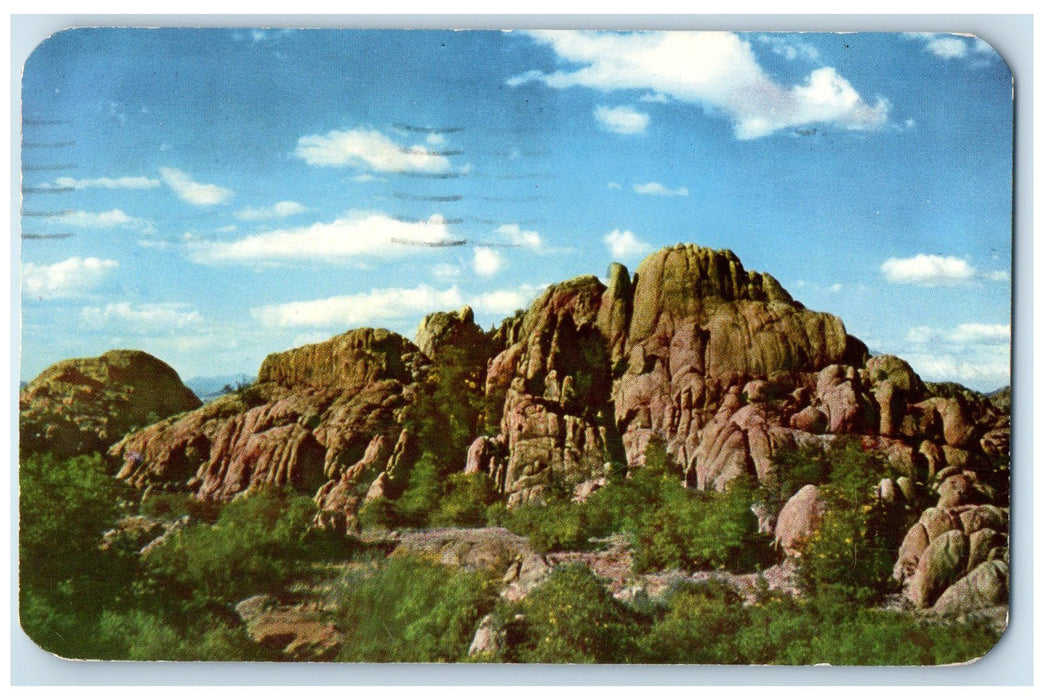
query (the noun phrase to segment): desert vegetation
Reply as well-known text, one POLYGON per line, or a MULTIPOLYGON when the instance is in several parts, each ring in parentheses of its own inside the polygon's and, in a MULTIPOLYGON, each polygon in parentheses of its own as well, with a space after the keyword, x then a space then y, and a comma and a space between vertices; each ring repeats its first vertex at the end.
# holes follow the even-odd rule
POLYGON ((467 308, 427 316, 414 343, 388 330, 364 328, 265 358, 255 381, 201 406, 167 365, 143 353, 119 352, 58 364, 23 389, 20 477, 20 616, 25 632, 46 650, 71 658, 593 663, 923 664, 967 661, 988 652, 1006 626, 1010 416, 987 397, 954 385, 927 386, 899 357, 872 357, 835 317, 805 310, 768 275, 746 272, 732 253, 679 245, 650 256, 633 280, 621 264, 611 267, 609 286, 591 275, 549 287, 530 307, 486 332, 467 308), (746 343, 735 333, 769 323, 746 343), (148 412, 131 408, 144 395, 148 412))

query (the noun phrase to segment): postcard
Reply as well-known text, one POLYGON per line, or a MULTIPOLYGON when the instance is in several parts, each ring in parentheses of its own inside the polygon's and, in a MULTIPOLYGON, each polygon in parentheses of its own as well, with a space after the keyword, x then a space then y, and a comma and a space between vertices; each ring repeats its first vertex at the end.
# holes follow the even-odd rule
POLYGON ((25 64, 22 83, 21 334, 19 409, 19 620, 37 646, 62 658, 131 660, 927 666, 975 661, 993 648, 1008 624, 1011 407, 1013 77, 1003 57, 975 34, 662 31, 92 27, 63 30, 42 41, 25 64))

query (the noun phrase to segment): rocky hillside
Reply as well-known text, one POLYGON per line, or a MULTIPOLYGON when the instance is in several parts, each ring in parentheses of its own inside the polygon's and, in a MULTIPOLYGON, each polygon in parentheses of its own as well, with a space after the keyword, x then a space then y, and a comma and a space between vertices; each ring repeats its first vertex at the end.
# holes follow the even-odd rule
POLYGON ((49 367, 20 391, 20 448, 23 453, 47 451, 62 455, 73 455, 104 451, 129 431, 146 426, 168 416, 198 408, 201 401, 181 381, 177 373, 165 363, 147 353, 131 350, 112 350, 98 357, 65 360, 49 367))
MULTIPOLYGON (((680 245, 651 254, 632 275, 620 264, 611 265, 606 283, 591 275, 551 286, 529 307, 487 333, 475 324, 471 310, 433 313, 422 323, 415 343, 386 330, 357 329, 323 342, 267 357, 254 384, 191 412, 161 420, 116 442, 109 453, 121 463, 120 478, 136 486, 191 490, 198 498, 224 500, 262 484, 289 485, 316 496, 322 525, 350 529, 363 502, 396 497, 419 454, 432 448, 412 430, 409 415, 443 366, 472 368, 458 390, 461 403, 476 391, 484 407, 482 420, 466 427, 472 444, 440 466, 440 473, 487 473, 507 505, 544 501, 548 495, 595 483, 611 471, 641 469, 651 441, 663 444, 669 459, 691 489, 721 490, 741 475, 765 484, 777 480, 781 454, 808 446, 827 447, 843 436, 857 436, 863 449, 884 455, 897 478, 881 480, 880 498, 914 504, 930 497, 952 523, 962 522, 969 507, 995 507, 986 525, 942 528, 937 515, 926 514, 925 536, 912 535, 895 576, 914 583, 910 598, 919 606, 934 605, 947 586, 988 561, 1001 561, 1000 539, 1006 539, 1006 480, 1010 425, 1002 406, 955 384, 925 385, 905 361, 891 356, 872 357, 836 316, 804 308, 769 274, 746 271, 734 253, 680 245), (937 560, 934 533, 967 546, 944 574, 919 574, 924 556, 937 560)), ((790 511, 759 513, 764 530, 771 532, 780 518, 779 546, 796 555, 818 519, 816 494, 803 489, 790 511)), ((977 577, 997 579, 999 563, 977 577)))

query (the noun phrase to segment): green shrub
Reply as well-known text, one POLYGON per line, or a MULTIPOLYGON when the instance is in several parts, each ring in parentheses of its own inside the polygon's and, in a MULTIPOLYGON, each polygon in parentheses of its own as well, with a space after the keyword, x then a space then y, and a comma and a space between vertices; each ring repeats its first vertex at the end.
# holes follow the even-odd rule
POLYGON ((175 625, 167 615, 140 609, 130 609, 117 612, 107 610, 102 613, 97 633, 100 645, 105 651, 99 658, 139 661, 165 660, 186 661, 251 661, 274 660, 275 656, 249 639, 242 624, 212 615, 197 616, 187 627, 175 625))
POLYGON ((847 442, 827 452, 825 457, 831 469, 829 481, 820 486, 820 493, 826 504, 826 511, 820 528, 811 538, 802 557, 800 571, 804 583, 812 590, 837 584, 846 587, 853 593, 863 588, 879 592, 886 592, 892 585, 891 572, 903 534, 908 524, 906 513, 900 508, 888 506, 876 498, 874 487, 887 471, 880 456, 863 450, 856 442, 847 442))
POLYGON ((51 588, 81 576, 101 578, 110 562, 98 549, 103 531, 112 527, 122 512, 121 500, 128 490, 109 476, 104 460, 98 455, 75 457, 63 459, 49 454, 36 454, 28 457, 21 463, 19 471, 19 553, 20 575, 23 585, 51 588))
MULTIPOLYGON (((267 489, 233 501, 225 506, 215 524, 191 525, 177 532, 143 559, 153 584, 191 609, 231 603, 254 593, 277 591, 296 577, 309 573, 313 559, 338 554, 329 540, 330 534, 309 533, 308 526, 315 512, 315 505, 309 498, 267 489)), ((348 553, 346 541, 342 540, 341 556, 348 553)))
POLYGON ((492 609, 496 599, 494 580, 485 573, 453 569, 420 557, 396 556, 375 565, 351 573, 341 583, 336 594, 338 626, 346 632, 346 638, 338 656, 338 661, 381 662, 450 662, 464 659, 480 619, 492 609))
POLYGON ((137 567, 135 559, 119 549, 100 550, 102 534, 124 513, 123 501, 130 491, 108 475, 104 460, 98 455, 63 458, 48 454, 34 454, 23 459, 19 471, 19 608, 20 622, 26 634, 44 649, 68 658, 95 658, 105 650, 98 645, 95 632, 98 616, 105 607, 125 604, 137 567))
POLYGON ((406 488, 396 503, 396 519, 399 524, 412 527, 422 527, 428 524, 431 516, 437 508, 442 495, 443 479, 444 478, 433 454, 425 450, 409 472, 406 488))
POLYGON ((644 655, 647 660, 657 663, 700 664, 743 664, 743 659, 736 645, 736 633, 747 624, 747 616, 741 596, 731 587, 715 581, 702 583, 686 583, 671 593, 667 599, 667 610, 654 624, 642 642, 645 649, 644 655))
POLYGON ((783 507, 789 498, 806 484, 819 485, 828 481, 831 474, 831 463, 824 450, 816 446, 805 446, 789 449, 779 449, 773 454, 774 470, 765 479, 761 480, 754 492, 754 498, 764 504, 768 508, 777 512, 783 507))
POLYGON ((364 503, 358 512, 357 517, 360 527, 366 530, 372 529, 389 530, 396 526, 398 519, 395 502, 384 497, 380 497, 364 503))
POLYGON ((174 520, 184 515, 190 516, 193 520, 211 523, 216 521, 221 511, 221 504, 214 501, 197 499, 190 493, 149 491, 142 498, 139 508, 140 514, 152 518, 164 520, 174 520))
POLYGON ((735 482, 726 493, 706 492, 692 492, 676 483, 665 484, 661 490, 660 505, 647 514, 632 536, 634 569, 638 572, 669 568, 692 570, 701 568, 751 570, 766 562, 769 556, 769 539, 759 533, 757 519, 750 509, 750 491, 743 483, 735 482))
POLYGON ((511 659, 528 663, 626 663, 638 660, 637 640, 642 630, 639 618, 621 602, 615 599, 602 580, 581 563, 557 566, 544 582, 522 601, 521 608, 525 618, 521 639, 511 652, 511 659))
POLYGON ((748 622, 736 631, 735 643, 745 664, 807 665, 825 663, 833 665, 924 665, 961 663, 980 657, 995 645, 999 635, 985 624, 934 621, 908 613, 864 608, 867 600, 853 601, 850 591, 845 587, 827 586, 806 600, 777 596, 747 609, 748 622))
POLYGON ((590 538, 593 534, 583 505, 570 502, 554 502, 546 505, 524 504, 511 510, 507 527, 518 534, 527 536, 531 547, 542 553, 554 551, 581 550, 591 548, 590 538))
POLYGON ((480 527, 486 523, 486 509, 499 499, 492 481, 485 473, 470 474, 456 474, 449 476, 446 482, 446 492, 439 502, 437 510, 431 517, 432 524, 438 526, 453 526, 480 527))

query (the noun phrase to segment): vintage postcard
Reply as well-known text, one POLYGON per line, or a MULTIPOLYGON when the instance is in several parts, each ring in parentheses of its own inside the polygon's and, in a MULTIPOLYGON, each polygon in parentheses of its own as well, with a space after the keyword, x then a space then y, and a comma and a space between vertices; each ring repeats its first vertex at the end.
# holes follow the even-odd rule
POLYGON ((974 661, 993 648, 1008 624, 1013 122, 1012 73, 992 45, 972 34, 92 27, 63 30, 42 41, 25 64, 22 84, 19 451, 19 615, 22 629, 43 650, 70 659, 270 661, 926 666, 974 661))

